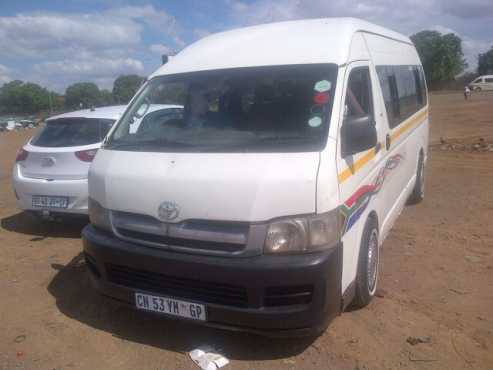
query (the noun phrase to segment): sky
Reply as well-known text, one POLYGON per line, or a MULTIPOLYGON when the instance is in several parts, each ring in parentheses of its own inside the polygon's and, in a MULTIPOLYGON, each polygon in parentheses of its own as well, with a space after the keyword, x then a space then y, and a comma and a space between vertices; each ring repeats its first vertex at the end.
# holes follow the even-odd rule
POLYGON ((453 32, 462 38, 464 54, 471 70, 477 66, 477 54, 489 50, 493 45, 493 0, 168 0, 164 1, 146 0, 14 0, 0 0, 0 85, 14 79, 35 82, 61 93, 72 83, 84 81, 95 82, 100 88, 111 89, 115 78, 121 74, 132 74, 147 75, 159 67, 163 53, 172 55, 193 42, 211 33, 249 25, 285 20, 341 16, 358 17, 392 29, 407 35, 426 29, 433 29, 444 33, 453 32))

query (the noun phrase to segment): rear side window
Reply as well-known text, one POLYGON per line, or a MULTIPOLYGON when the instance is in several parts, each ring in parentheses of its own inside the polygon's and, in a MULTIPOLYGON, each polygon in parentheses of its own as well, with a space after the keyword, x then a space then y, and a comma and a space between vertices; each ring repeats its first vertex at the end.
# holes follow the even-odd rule
POLYGON ((493 78, 485 78, 485 83, 493 83, 493 78))
POLYGON ((394 127, 399 123, 400 117, 400 110, 398 94, 395 74, 393 72, 392 67, 382 66, 377 66, 377 72, 382 90, 383 96, 388 118, 389 126, 394 127))
POLYGON ((426 87, 423 70, 418 66, 377 66, 377 71, 382 91, 390 128, 395 127, 426 105, 427 99, 426 87))
POLYGON ((72 118, 61 118, 47 121, 45 126, 35 138, 31 142, 32 145, 43 147, 65 147, 89 145, 101 142, 104 138, 115 121, 116 120, 104 119, 72 118))
POLYGON ((424 71, 422 67, 420 66, 414 66, 415 70, 419 75, 419 87, 421 90, 421 95, 423 99, 420 108, 426 105, 427 103, 427 98, 428 100, 427 94, 426 81, 424 71))

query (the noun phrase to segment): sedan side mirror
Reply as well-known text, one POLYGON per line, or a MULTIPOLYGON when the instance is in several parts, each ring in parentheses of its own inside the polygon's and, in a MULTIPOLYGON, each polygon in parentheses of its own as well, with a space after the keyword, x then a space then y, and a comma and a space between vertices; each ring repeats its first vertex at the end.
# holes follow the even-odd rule
POLYGON ((355 154, 375 147, 377 143, 377 133, 375 123, 371 116, 367 115, 368 116, 354 117, 346 118, 341 129, 341 135, 342 141, 341 152, 343 157, 355 154))

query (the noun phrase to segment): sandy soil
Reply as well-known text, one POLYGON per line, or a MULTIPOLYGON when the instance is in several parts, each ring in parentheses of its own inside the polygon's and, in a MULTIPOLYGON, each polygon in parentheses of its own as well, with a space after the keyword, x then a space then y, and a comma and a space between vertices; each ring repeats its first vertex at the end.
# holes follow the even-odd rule
POLYGON ((317 339, 275 340, 205 328, 144 315, 98 296, 91 288, 81 256, 80 232, 85 222, 42 225, 33 222, 17 210, 10 182, 10 170, 16 151, 32 132, 0 133, 0 369, 182 369, 195 368, 185 352, 205 343, 216 346, 231 360, 230 369, 395 369, 493 369, 493 151, 447 150, 443 143, 458 142, 473 144, 481 137, 493 144, 493 94, 473 95, 472 101, 464 102, 461 94, 436 94, 431 97, 432 145, 427 173, 427 194, 423 204, 406 208, 384 245, 379 295, 366 309, 344 313, 317 339), (409 337, 421 338, 424 342, 413 345, 408 342, 409 337))

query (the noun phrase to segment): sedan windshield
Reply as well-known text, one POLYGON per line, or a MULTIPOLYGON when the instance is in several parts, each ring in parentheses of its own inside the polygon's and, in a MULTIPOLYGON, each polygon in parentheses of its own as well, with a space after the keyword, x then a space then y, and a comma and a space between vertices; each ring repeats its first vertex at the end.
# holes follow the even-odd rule
POLYGON ((338 66, 329 64, 306 65, 272 66, 206 71, 156 77, 149 81, 132 103, 105 145, 107 149, 151 151, 183 151, 187 152, 202 151, 220 152, 255 151, 318 151, 325 145, 338 66))

